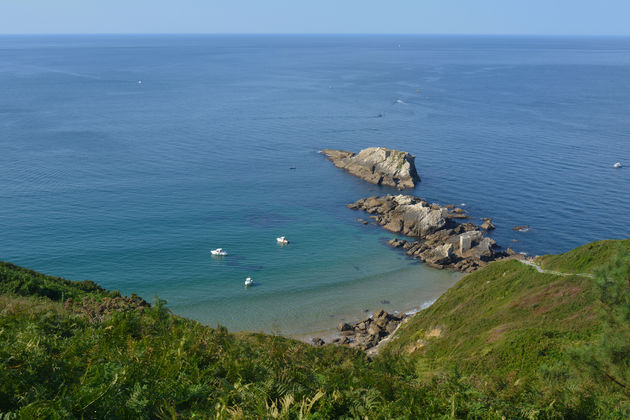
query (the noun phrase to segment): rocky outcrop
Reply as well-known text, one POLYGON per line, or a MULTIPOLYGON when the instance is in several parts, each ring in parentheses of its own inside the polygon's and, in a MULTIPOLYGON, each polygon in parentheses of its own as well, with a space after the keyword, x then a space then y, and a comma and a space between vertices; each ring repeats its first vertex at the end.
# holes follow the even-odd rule
MULTIPOLYGON (((375 347, 381 341, 393 333, 401 322, 407 316, 404 314, 390 314, 381 309, 368 318, 352 323, 340 323, 338 326, 338 333, 342 336, 331 340, 335 344, 344 344, 366 350, 375 347)), ((312 344, 319 345, 315 343, 315 338, 312 344)))
POLYGON ((315 346, 322 346, 326 343, 325 342, 322 338, 318 337, 313 337, 311 341, 311 343, 315 346))
POLYGON ((386 196, 365 198, 348 205, 349 208, 368 212, 377 223, 392 232, 418 239, 413 241, 393 239, 387 243, 394 247, 404 249, 408 255, 417 258, 435 268, 448 268, 465 272, 471 272, 486 265, 493 260, 504 257, 505 253, 497 251, 497 246, 494 240, 484 236, 484 232, 475 224, 468 222, 462 223, 460 219, 468 218, 464 210, 450 206, 441 206, 435 203, 431 204, 420 198, 407 195, 386 196))
POLYGON ((448 209, 435 205, 428 205, 425 201, 412 196, 404 195, 399 195, 395 196, 390 195, 382 197, 371 197, 360 200, 347 206, 350 208, 363 210, 375 216, 372 217, 381 225, 388 230, 395 233, 400 233, 409 236, 416 236, 423 237, 444 228, 449 217, 448 209))
POLYGON ((346 170, 352 174, 374 184, 391 186, 399 189, 414 188, 416 183, 420 181, 415 165, 415 156, 403 151, 393 150, 381 147, 374 147, 361 150, 358 154, 346 151, 324 149, 322 151, 335 166, 346 170))
POLYGON ((491 219, 487 218, 482 218, 484 221, 481 226, 481 228, 487 231, 494 230, 495 228, 494 224, 493 224, 491 219))

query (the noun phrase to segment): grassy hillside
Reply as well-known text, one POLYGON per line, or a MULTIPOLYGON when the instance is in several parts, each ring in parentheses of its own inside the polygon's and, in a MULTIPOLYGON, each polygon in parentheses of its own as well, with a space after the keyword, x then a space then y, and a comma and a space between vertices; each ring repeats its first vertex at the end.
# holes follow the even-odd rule
POLYGON ((537 262, 545 269, 565 272, 570 273, 591 273, 595 270, 608 262, 612 257, 620 252, 625 252, 630 253, 630 240, 604 240, 590 243, 579 247, 564 254, 556 255, 545 255, 537 258, 537 262))
POLYGON ((570 347, 587 341, 597 330, 597 304, 590 287, 591 279, 576 276, 564 277, 538 273, 535 269, 516 261, 497 262, 486 269, 467 276, 450 289, 436 303, 406 324, 398 333, 398 338, 390 345, 390 349, 424 356, 423 371, 429 373, 442 371, 459 362, 461 373, 487 372, 498 377, 512 375, 515 382, 531 375, 531 362, 551 361, 570 347))
POLYGON ((566 415, 577 415, 582 412, 597 413, 604 418, 624 418, 630 408, 629 389, 610 380, 599 381, 604 376, 589 371, 584 360, 584 353, 592 350, 592 343, 613 338, 601 336, 608 333, 617 337, 627 332, 620 365, 627 379, 630 375, 630 321, 627 310, 630 306, 630 240, 596 242, 561 255, 544 257, 545 267, 558 271, 577 272, 611 271, 612 260, 622 268, 614 279, 602 274, 596 278, 578 275, 559 275, 540 273, 534 268, 514 260, 498 262, 465 277, 438 299, 436 303, 407 322, 383 352, 382 357, 408 357, 414 363, 416 374, 427 379, 454 371, 484 393, 507 404, 520 404, 522 398, 534 398, 538 407, 533 411, 539 414, 544 407, 564 405, 561 411, 566 415), (613 304, 616 309, 625 306, 626 310, 613 331, 609 331, 606 316, 612 308, 603 296, 607 293, 606 281, 617 286, 618 298, 613 304))
POLYGON ((438 388, 425 386, 413 380, 411 371, 403 364, 395 364, 388 360, 369 361, 360 350, 332 346, 318 348, 287 338, 258 334, 230 334, 223 327, 212 328, 172 315, 158 298, 151 307, 132 298, 125 298, 84 282, 73 282, 3 263, 0 267, 0 383, 0 418, 195 418, 301 418, 371 417, 390 418, 432 418, 451 411, 451 403, 441 397, 441 391, 458 392, 455 381, 446 381, 438 388))
POLYGON ((29 269, 16 266, 9 263, 0 262, 0 294, 5 295, 32 296, 46 297, 54 301, 58 301, 70 298, 78 298, 89 297, 98 298, 119 296, 120 294, 116 292, 110 292, 91 281, 76 282, 57 277, 45 275, 29 269))
MULTIPOLYGON (((578 272, 606 267, 596 278, 542 274, 516 261, 497 262, 462 279, 428 309, 411 318, 373 361, 358 350, 334 346, 319 348, 281 337, 249 333, 230 334, 223 327, 212 328, 172 315, 159 298, 150 306, 136 296, 127 298, 88 282, 72 282, 0 262, 0 419, 9 418, 387 418, 625 418, 629 417, 630 349, 629 287, 626 278, 630 278, 629 241, 607 241, 605 246, 594 245, 591 266, 579 265, 578 272)), ((553 259, 554 271, 571 264, 580 248, 553 259)))

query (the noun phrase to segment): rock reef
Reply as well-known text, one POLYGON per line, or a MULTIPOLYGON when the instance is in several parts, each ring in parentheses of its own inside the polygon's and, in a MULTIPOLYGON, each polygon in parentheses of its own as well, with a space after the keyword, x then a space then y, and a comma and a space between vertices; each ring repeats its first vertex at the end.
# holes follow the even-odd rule
POLYGON ((450 206, 441 206, 411 195, 386 195, 388 196, 364 198, 348 205, 349 208, 366 211, 380 225, 394 233, 416 238, 416 240, 392 239, 387 243, 391 246, 404 249, 408 255, 418 259, 433 267, 441 269, 446 268, 464 272, 471 272, 495 260, 510 255, 512 251, 502 252, 497 250, 498 246, 494 240, 484 236, 484 230, 472 223, 457 221, 469 217, 464 210, 450 206))
POLYGON ((416 183, 420 181, 415 165, 415 156, 403 151, 393 150, 381 147, 374 147, 361 150, 358 154, 347 151, 323 149, 322 151, 334 165, 362 179, 374 184, 391 186, 399 189, 414 188, 416 183))

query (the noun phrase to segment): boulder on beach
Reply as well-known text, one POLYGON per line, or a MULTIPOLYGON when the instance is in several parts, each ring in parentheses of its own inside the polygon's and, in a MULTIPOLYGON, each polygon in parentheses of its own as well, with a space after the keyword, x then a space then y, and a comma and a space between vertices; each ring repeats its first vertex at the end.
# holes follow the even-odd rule
POLYGON ((338 344, 345 344, 365 350, 373 348, 379 344, 384 339, 393 333, 401 323, 406 316, 405 314, 391 314, 382 309, 378 309, 371 317, 351 323, 341 322, 337 328, 340 332, 340 337, 333 339, 333 343, 338 344), (345 330, 349 327, 352 330, 345 330))
POLYGON ((311 341, 313 345, 318 346, 323 346, 325 343, 323 339, 319 337, 313 337, 311 341))
POLYGON ((416 183, 420 181, 415 165, 415 156, 403 151, 389 149, 382 147, 372 147, 361 150, 358 154, 348 151, 324 149, 322 151, 335 166, 339 167, 360 178, 374 184, 391 186, 399 189, 414 188, 416 183))
POLYGON ((355 340, 350 344, 362 350, 367 350, 375 346, 378 342, 378 337, 371 335, 365 334, 367 335, 363 335, 357 336, 355 340))
POLYGON ((353 327, 349 324, 345 322, 340 322, 338 325, 337 329, 340 331, 349 331, 353 329, 353 327))

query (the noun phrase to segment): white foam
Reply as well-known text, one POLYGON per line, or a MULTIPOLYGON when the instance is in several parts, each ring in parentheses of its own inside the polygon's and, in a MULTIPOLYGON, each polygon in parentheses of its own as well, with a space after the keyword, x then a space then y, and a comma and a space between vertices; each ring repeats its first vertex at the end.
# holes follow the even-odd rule
POLYGON ((421 306, 421 310, 422 310, 426 309, 432 305, 436 302, 437 298, 436 299, 428 300, 430 301, 425 301, 421 306))
POLYGON ((434 300, 425 301, 425 302, 421 304, 419 308, 415 308, 405 312, 406 315, 409 316, 415 315, 417 313, 431 306, 438 299, 432 299, 434 300))

